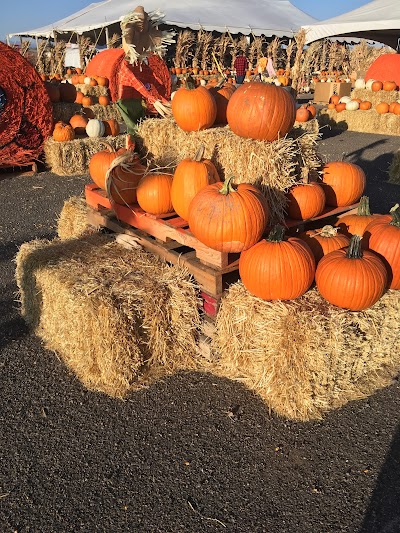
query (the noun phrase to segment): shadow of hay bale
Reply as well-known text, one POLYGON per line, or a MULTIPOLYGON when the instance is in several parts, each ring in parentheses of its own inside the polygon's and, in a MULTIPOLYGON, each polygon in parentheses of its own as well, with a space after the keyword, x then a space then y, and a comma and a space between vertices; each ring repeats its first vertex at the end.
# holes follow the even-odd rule
POLYGON ((389 175, 389 183, 398 184, 400 184, 400 151, 397 151, 394 155, 389 167, 388 173, 389 175))
POLYGON ((44 341, 47 348, 56 351, 87 388, 122 398, 130 391, 140 388, 179 369, 198 369, 199 363, 196 353, 196 338, 200 320, 197 305, 196 287, 184 269, 169 266, 154 256, 140 250, 126 250, 107 235, 96 234, 88 237, 66 241, 33 241, 22 245, 17 255, 16 278, 20 293, 22 315, 30 327, 44 341))
POLYGON ((303 420, 320 419, 325 412, 343 405, 352 400, 361 399, 390 384, 400 370, 400 355, 395 347, 400 335, 400 299, 397 291, 389 291, 371 308, 361 312, 351 312, 334 307, 320 297, 315 288, 296 300, 269 302, 263 301, 253 296, 239 282, 231 286, 222 303, 217 319, 214 341, 214 360, 209 369, 218 375, 238 380, 260 395, 277 414, 293 419, 303 420))

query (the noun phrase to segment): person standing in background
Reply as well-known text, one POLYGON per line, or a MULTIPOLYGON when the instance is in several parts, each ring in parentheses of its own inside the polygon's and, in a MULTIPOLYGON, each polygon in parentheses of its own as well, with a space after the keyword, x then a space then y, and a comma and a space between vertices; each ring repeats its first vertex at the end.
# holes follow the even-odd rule
POLYGON ((236 74, 235 79, 237 84, 242 84, 244 80, 246 71, 248 68, 248 61, 244 54, 242 50, 239 50, 234 62, 234 67, 236 74))

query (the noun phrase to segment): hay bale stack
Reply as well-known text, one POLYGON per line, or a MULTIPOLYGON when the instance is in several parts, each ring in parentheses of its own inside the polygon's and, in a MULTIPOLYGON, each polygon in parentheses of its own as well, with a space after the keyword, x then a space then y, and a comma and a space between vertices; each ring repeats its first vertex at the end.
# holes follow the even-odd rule
POLYGON ((97 232, 97 229, 90 225, 87 220, 88 208, 86 201, 84 197, 73 196, 63 202, 64 204, 57 222, 57 233, 60 240, 67 240, 73 238, 77 238, 92 234, 97 232))
POLYGON ((172 118, 164 119, 147 119, 138 126, 137 147, 143 157, 148 157, 155 166, 173 168, 184 158, 194 156, 201 143, 205 145, 205 157, 211 159, 217 167, 221 177, 234 176, 236 183, 246 182, 258 185, 267 197, 272 210, 272 219, 282 221, 284 218, 284 211, 286 204, 285 192, 295 183, 303 168, 307 167, 311 170, 320 168, 321 161, 316 149, 317 133, 304 133, 300 135, 295 131, 283 138, 273 142, 265 142, 242 138, 233 133, 228 126, 211 128, 206 130, 186 133, 178 127, 172 118))
POLYGON ((380 114, 373 109, 368 110, 346 111, 338 112, 333 109, 322 109, 318 115, 318 120, 321 127, 327 125, 335 129, 348 130, 367 133, 372 133, 388 135, 400 135, 400 121, 398 116, 392 113, 380 114))
POLYGON ((389 104, 399 99, 400 95, 399 91, 386 91, 382 90, 378 91, 374 91, 366 89, 358 89, 354 88, 351 93, 351 98, 359 98, 364 101, 369 101, 372 103, 372 107, 374 107, 381 102, 385 102, 389 104))
POLYGON ((50 138, 44 143, 44 149, 46 165, 54 173, 61 176, 72 175, 79 175, 88 174, 89 163, 92 156, 99 151, 104 149, 104 143, 108 143, 115 148, 125 147, 126 141, 126 135, 122 134, 117 136, 111 136, 95 138, 84 137, 65 142, 58 142, 50 138))
POLYGON ((389 182, 392 183, 396 184, 400 184, 400 150, 398 150, 394 155, 390 165, 388 173, 389 173, 389 182))
POLYGON ((77 84, 76 87, 77 90, 81 91, 84 95, 88 95, 97 97, 97 98, 102 95, 106 96, 110 96, 108 87, 101 86, 97 85, 98 86, 92 86, 85 84, 77 84))
MULTIPOLYGON (((53 103, 53 118, 55 122, 60 121, 68 123, 73 115, 77 114, 82 109, 82 105, 75 103, 60 102, 58 103, 53 103)), ((97 104, 90 106, 96 118, 102 120, 111 119, 113 118, 120 122, 124 122, 119 112, 118 107, 113 103, 108 104, 110 105, 104 106, 97 104)))
POLYGON ((296 138, 301 135, 305 133, 309 133, 317 135, 319 132, 319 126, 318 122, 316 118, 303 122, 295 122, 292 131, 290 132, 290 136, 296 138))
POLYGON ((315 288, 296 300, 284 302, 267 302, 250 295, 240 281, 231 286, 218 314, 214 344, 219 356, 210 370, 219 375, 240 381, 260 395, 270 408, 280 415, 292 419, 307 420, 321 418, 325 412, 343 405, 350 401, 367 397, 377 390, 390 384, 400 370, 400 354, 396 347, 400 334, 400 300, 398 291, 388 291, 373 307, 362 312, 350 312, 333 306, 324 301, 315 288))
POLYGON ((102 120, 111 119, 115 119, 119 122, 123 122, 123 120, 116 104, 111 102, 109 105, 105 106, 99 104, 95 104, 91 106, 89 106, 93 111, 96 118, 102 120))
POLYGON ((22 245, 17 256, 16 277, 20 293, 22 315, 30 327, 44 342, 47 348, 56 352, 87 388, 105 393, 114 397, 125 397, 130 390, 135 390, 177 370, 197 368, 196 347, 196 333, 199 323, 195 288, 186 271, 177 267, 171 267, 154 256, 141 250, 127 250, 106 235, 97 234, 88 237, 66 241, 33 241, 22 245))

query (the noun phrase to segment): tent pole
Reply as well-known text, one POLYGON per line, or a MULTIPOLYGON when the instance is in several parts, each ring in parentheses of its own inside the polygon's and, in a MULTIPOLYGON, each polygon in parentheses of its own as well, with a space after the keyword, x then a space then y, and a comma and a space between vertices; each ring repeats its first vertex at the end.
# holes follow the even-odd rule
POLYGON ((8 33, 6 36, 6 42, 9 47, 10 45, 10 38, 8 33))
POLYGON ((109 47, 109 33, 107 25, 105 28, 105 36, 107 50, 109 47))

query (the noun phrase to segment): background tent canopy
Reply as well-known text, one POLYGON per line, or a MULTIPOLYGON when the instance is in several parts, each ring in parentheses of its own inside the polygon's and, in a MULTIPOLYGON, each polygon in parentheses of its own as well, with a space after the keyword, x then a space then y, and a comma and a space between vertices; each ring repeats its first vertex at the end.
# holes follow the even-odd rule
MULTIPOLYGON (((217 3, 213 0, 204 0, 200 3, 196 0, 150 0, 143 3, 147 12, 158 10, 165 14, 165 24, 173 26, 186 27, 196 30, 202 28, 207 31, 217 31, 223 33, 228 30, 234 34, 238 33, 270 36, 275 35, 280 37, 291 36, 299 30, 302 25, 313 24, 317 20, 294 6, 287 0, 233 0, 228 4, 217 3)), ((10 34, 9 36, 41 37, 48 38, 54 36, 54 32, 61 33, 75 32, 79 34, 106 27, 119 22, 123 16, 134 9, 140 2, 136 3, 131 0, 107 0, 91 4, 87 7, 61 20, 47 26, 32 30, 10 34)))
POLYGON ((314 41, 328 37, 337 36, 357 37, 372 40, 386 44, 396 50, 400 36, 400 4, 399 0, 374 0, 367 4, 349 12, 330 19, 303 26, 307 33, 306 42, 308 44, 314 41))

